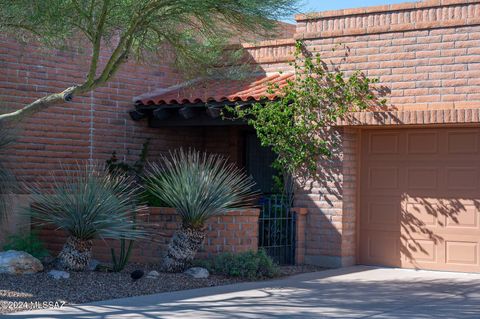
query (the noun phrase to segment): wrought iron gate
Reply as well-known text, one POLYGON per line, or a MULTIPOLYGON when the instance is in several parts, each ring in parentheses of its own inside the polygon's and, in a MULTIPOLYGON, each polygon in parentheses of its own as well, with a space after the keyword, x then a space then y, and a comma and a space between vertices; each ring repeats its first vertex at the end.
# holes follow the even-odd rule
POLYGON ((295 264, 295 214, 291 210, 291 201, 288 196, 282 195, 270 195, 262 198, 260 203, 261 211, 259 222, 259 247, 264 249, 274 260, 280 264, 295 264))

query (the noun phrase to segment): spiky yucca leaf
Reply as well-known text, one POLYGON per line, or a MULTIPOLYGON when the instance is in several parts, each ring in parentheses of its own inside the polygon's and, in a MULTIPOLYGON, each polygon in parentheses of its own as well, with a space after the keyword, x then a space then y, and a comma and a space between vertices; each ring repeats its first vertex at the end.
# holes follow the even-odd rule
POLYGON ((219 155, 210 155, 193 150, 185 151, 181 149, 172 152, 167 156, 162 157, 158 164, 150 163, 147 168, 145 176, 145 182, 151 193, 170 206, 176 208, 182 219, 182 223, 185 228, 196 229, 202 229, 206 220, 211 216, 228 212, 235 209, 248 208, 252 207, 253 199, 257 193, 254 191, 255 183, 252 178, 247 176, 245 172, 219 155))
POLYGON ((132 180, 123 174, 113 175, 109 174, 99 165, 78 165, 75 170, 61 178, 52 174, 52 186, 49 192, 45 192, 38 184, 32 187, 28 187, 33 196, 34 203, 30 209, 32 215, 38 224, 52 224, 81 240, 90 240, 96 237, 118 239, 134 239, 145 238, 146 234, 134 216, 143 210, 143 206, 137 205, 137 196, 139 189, 132 180))
MULTIPOLYGON (((0 224, 7 219, 10 206, 11 202, 11 195, 13 190, 16 186, 16 180, 14 176, 8 168, 0 160, 0 224)), ((0 127, 0 153, 3 153, 6 149, 14 140, 15 135, 11 129, 3 127, 0 127)))

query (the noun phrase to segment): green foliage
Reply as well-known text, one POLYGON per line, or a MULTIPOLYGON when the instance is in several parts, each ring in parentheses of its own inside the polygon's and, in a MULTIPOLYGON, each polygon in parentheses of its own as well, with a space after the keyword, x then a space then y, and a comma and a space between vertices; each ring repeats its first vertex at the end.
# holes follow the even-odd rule
MULTIPOLYGON (((159 1, 153 0, 44 0, 40 1, 22 0, 0 0, 0 31, 5 32, 11 31, 23 39, 35 39, 49 46, 62 48, 73 39, 77 40, 80 35, 88 41, 94 50, 92 66, 96 69, 99 63, 97 48, 104 46, 112 49, 112 59, 108 60, 102 72, 97 72, 97 79, 110 77, 111 65, 120 64, 128 58, 140 59, 153 58, 158 61, 158 54, 165 57, 174 53, 177 64, 185 69, 198 70, 204 66, 216 64, 221 54, 221 50, 233 36, 242 38, 244 34, 254 32, 258 35, 269 36, 276 25, 274 21, 291 15, 296 8, 296 0, 216 0, 194 1, 172 0, 159 1)), ((94 81, 95 73, 91 73, 87 80, 94 81)))
POLYGON ((372 91, 372 84, 379 80, 365 77, 359 70, 348 75, 334 67, 329 69, 328 65, 324 62, 319 54, 312 55, 304 52, 303 42, 297 42, 296 46, 294 67, 295 79, 290 81, 282 88, 271 84, 267 92, 279 94, 278 100, 256 103, 250 107, 243 107, 239 106, 227 109, 238 119, 246 119, 249 125, 253 126, 263 146, 269 146, 278 156, 273 166, 285 176, 291 175, 308 178, 316 175, 317 165, 319 157, 331 155, 332 146, 325 130, 339 119, 344 117, 348 112, 364 110, 373 103, 385 104, 385 101, 377 101, 372 91))
POLYGON ((52 175, 52 185, 47 193, 40 186, 36 185, 28 187, 29 191, 33 194, 33 204, 29 209, 37 224, 52 224, 81 240, 90 240, 96 237, 118 239, 135 239, 147 237, 145 232, 135 218, 136 214, 142 211, 143 207, 137 204, 139 188, 130 178, 123 174, 109 175, 102 167, 87 165, 83 167, 79 165, 75 170, 66 172, 66 176, 61 177, 52 175))
POLYGON ((150 138, 146 138, 148 139, 143 143, 141 152, 138 159, 131 165, 131 164, 121 161, 119 161, 116 155, 116 151, 113 152, 111 157, 106 162, 106 168, 110 174, 125 174, 134 176, 136 180, 140 180, 138 178, 143 172, 144 167, 147 159, 148 154, 148 150, 150 143, 150 138))
POLYGON ((148 185, 148 182, 146 186, 145 185, 141 197, 142 200, 147 206, 152 207, 170 207, 168 203, 167 203, 156 195, 152 190, 152 185, 148 185))
POLYGON ((207 268, 212 273, 232 277, 237 277, 251 279, 272 278, 279 275, 279 269, 277 264, 266 253, 262 248, 258 252, 250 251, 236 254, 230 253, 222 253, 210 260, 201 260, 195 262, 195 265, 207 268))
POLYGON ((8 236, 6 242, 3 246, 3 250, 11 250, 24 251, 35 257, 40 259, 49 255, 48 251, 38 237, 38 233, 32 230, 30 233, 28 233, 13 235, 8 236))
MULTIPOLYGON (((235 49, 230 45, 233 40, 256 40, 259 36, 268 38, 277 25, 275 21, 293 14, 297 0, 210 0, 200 1, 178 0, 49 0, 34 1, 30 0, 0 0, 0 32, 8 37, 16 37, 25 42, 32 41, 50 47, 75 51, 84 51, 90 58, 86 68, 85 80, 81 83, 74 83, 73 77, 71 86, 59 92, 44 96, 14 112, 0 114, 0 122, 15 122, 58 103, 69 102, 75 96, 87 93, 109 82, 124 63, 131 59, 172 64, 186 77, 219 75, 219 70, 231 70, 235 68, 217 68, 222 66, 247 65, 241 62, 244 55, 242 49, 235 49), (106 56, 101 55, 108 52, 106 56)), ((239 72, 227 72, 226 76, 239 72)))
POLYGON ((146 170, 145 185, 157 198, 171 207, 175 207, 182 218, 183 227, 198 230, 203 229, 205 221, 212 216, 225 213, 235 209, 252 207, 253 197, 257 194, 253 190, 255 184, 252 178, 247 176, 244 171, 240 169, 219 155, 209 155, 192 150, 185 151, 181 149, 170 153, 169 157, 163 156, 159 161, 160 165, 152 162, 146 170))
POLYGON ((161 200, 151 192, 150 187, 143 186, 143 179, 142 179, 144 167, 147 160, 148 153, 148 149, 150 142, 149 137, 143 145, 139 158, 132 164, 123 161, 119 161, 114 150, 111 157, 106 161, 106 167, 107 171, 111 174, 125 174, 132 177, 137 183, 137 184, 142 186, 142 190, 140 196, 140 200, 148 206, 151 207, 169 207, 166 203, 161 200))
POLYGON ((130 240, 128 243, 128 245, 126 244, 127 240, 123 238, 121 239, 120 240, 120 254, 117 259, 117 257, 114 248, 111 248, 111 253, 113 268, 112 266, 112 271, 115 272, 119 272, 123 270, 128 262, 130 257, 133 246, 134 241, 130 240))

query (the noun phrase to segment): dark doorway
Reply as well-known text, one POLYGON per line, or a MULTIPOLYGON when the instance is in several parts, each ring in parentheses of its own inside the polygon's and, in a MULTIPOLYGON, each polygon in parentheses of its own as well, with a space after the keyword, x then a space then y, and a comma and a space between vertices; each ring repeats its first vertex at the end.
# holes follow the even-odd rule
POLYGON ((247 133, 245 138, 246 144, 246 159, 245 164, 247 173, 253 177, 257 184, 259 189, 263 195, 269 195, 274 193, 274 187, 273 177, 277 174, 276 170, 271 167, 272 164, 275 159, 275 153, 270 148, 262 146, 255 133, 247 133))
POLYGON ((271 167, 276 155, 270 148, 262 146, 255 133, 247 133, 245 139, 246 143, 245 162, 246 170, 255 180, 261 193, 259 201, 259 206, 261 210, 259 221, 259 248, 263 248, 278 264, 294 264, 295 248, 295 218, 290 205, 291 201, 288 195, 280 194, 275 186, 273 177, 277 175, 277 171, 271 167))

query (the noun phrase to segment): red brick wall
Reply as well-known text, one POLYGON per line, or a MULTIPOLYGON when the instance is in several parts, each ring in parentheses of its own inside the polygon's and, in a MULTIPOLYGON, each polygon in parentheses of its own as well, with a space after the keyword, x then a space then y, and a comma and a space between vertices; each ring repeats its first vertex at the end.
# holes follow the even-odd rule
POLYGON ((318 50, 328 60, 338 64, 342 50, 330 51, 335 44, 343 44, 349 48, 349 59, 342 65, 345 71, 363 70, 369 76, 380 78, 379 86, 384 86, 392 91, 387 96, 390 109, 399 110, 449 109, 471 107, 478 108, 480 100, 480 49, 478 45, 480 38, 480 1, 426 1, 425 2, 328 12, 299 17, 296 38, 304 39, 309 50, 318 50))
MULTIPOLYGON (((127 112, 133 108, 132 97, 155 89, 168 87, 182 81, 181 77, 165 64, 149 65, 126 63, 109 83, 86 96, 76 96, 72 102, 50 108, 25 120, 18 135, 18 141, 12 147, 5 160, 19 179, 27 183, 48 177, 50 172, 61 168, 60 162, 67 170, 78 162, 83 160, 104 162, 116 150, 118 159, 130 162, 137 160, 143 143, 150 137, 149 159, 156 159, 159 154, 178 147, 192 147, 222 154, 231 155, 231 133, 223 135, 224 128, 148 128, 146 121, 135 122, 130 119, 127 112)), ((17 109, 42 96, 60 91, 72 85, 83 82, 90 52, 78 49, 63 51, 41 49, 34 44, 23 45, 3 36, 0 40, 0 106, 9 110, 17 109)), ((256 48, 246 45, 252 62, 267 62, 265 71, 269 72, 287 68, 288 57, 274 60, 264 60, 268 52, 257 52, 256 48)), ((284 45, 279 42, 281 56, 288 55, 289 41, 284 45)), ((267 41, 261 43, 270 44, 276 41, 267 41)))
MULTIPOLYGON (((110 83, 85 96, 76 96, 72 102, 50 108, 25 120, 17 142, 12 147, 7 160, 19 179, 28 183, 46 176, 53 170, 60 168, 60 161, 67 168, 80 160, 103 161, 109 158, 112 152, 116 151, 120 160, 135 161, 146 138, 151 138, 150 154, 152 158, 171 148, 181 146, 197 146, 200 141, 196 129, 185 128, 180 130, 170 128, 160 129, 148 129, 145 122, 138 123, 131 120, 126 112, 132 108, 132 97, 152 89, 172 85, 180 80, 178 75, 166 65, 147 66, 128 63, 119 72, 110 83)), ((25 46, 1 37, 0 42, 0 96, 1 104, 9 109, 16 109, 44 95, 60 91, 83 80, 87 63, 88 53, 75 50, 70 52, 41 50, 34 45, 25 46)))
MULTIPOLYGON (((203 245, 197 255, 198 258, 207 258, 223 252, 241 252, 258 249, 258 225, 259 209, 233 211, 224 215, 211 217, 206 224, 207 236, 203 245)), ((131 257, 131 261, 151 263, 159 263, 166 248, 173 234, 181 225, 180 218, 173 208, 150 208, 148 213, 143 217, 153 235, 149 239, 136 242, 131 257)), ((48 250, 54 255, 58 254, 66 240, 65 232, 55 230, 54 226, 45 227, 39 231, 39 237, 45 243, 48 250)), ((94 240, 93 258, 109 263, 111 257, 110 247, 119 248, 119 242, 110 240, 94 240)))

